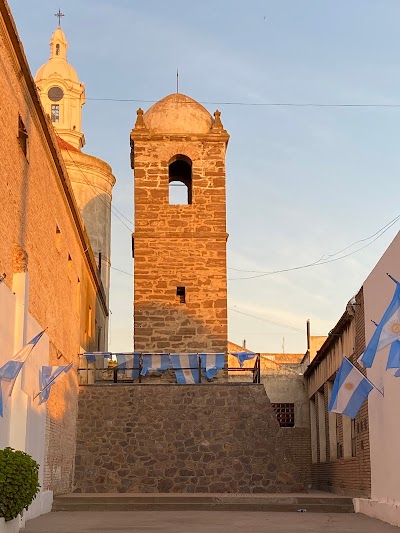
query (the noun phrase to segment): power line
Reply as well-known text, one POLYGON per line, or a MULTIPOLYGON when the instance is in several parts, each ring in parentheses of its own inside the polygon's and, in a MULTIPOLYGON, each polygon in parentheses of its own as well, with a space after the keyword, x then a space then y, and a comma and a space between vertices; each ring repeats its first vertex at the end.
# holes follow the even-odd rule
MULTIPOLYGON (((115 207, 113 206, 111 200, 110 203, 103 200, 101 196, 96 197, 106 206, 111 208, 111 211, 114 216, 127 228, 130 233, 132 233, 132 229, 128 227, 125 223, 117 214, 114 210, 121 214, 129 223, 133 225, 133 223, 115 207)), ((88 186, 97 194, 99 190, 103 190, 94 186, 89 180, 86 175, 82 170, 77 162, 73 158, 69 150, 67 148, 66 150, 71 160, 84 178, 88 186)))
POLYGON ((304 333, 304 336, 306 333, 305 328, 304 330, 290 325, 277 322, 258 316, 243 312, 233 308, 228 307, 229 310, 240 314, 243 315, 269 323, 277 326, 280 327, 291 329, 295 331, 304 333))
MULTIPOLYGON (((255 102, 233 101, 216 101, 198 100, 200 101, 188 102, 181 102, 182 105, 195 105, 199 103, 203 105, 215 105, 238 106, 269 107, 278 107, 319 108, 400 108, 400 103, 334 103, 312 102, 255 102)), ((144 103, 153 104, 158 102, 160 100, 119 98, 101 98, 87 97, 86 101, 114 102, 129 103, 144 103)), ((65 96, 64 98, 75 99, 79 99, 79 97, 69 97, 65 96)))
POLYGON ((117 271, 121 273, 123 273, 132 277, 133 277, 133 274, 129 272, 122 270, 112 266, 110 266, 110 268, 117 271))
POLYGON ((382 236, 387 231, 400 219, 400 215, 399 215, 373 235, 368 238, 357 241, 351 245, 334 254, 328 255, 326 260, 322 260, 325 256, 315 262, 304 265, 268 272, 263 272, 254 276, 250 276, 237 278, 231 278, 227 281, 231 281, 253 279, 291 271, 299 270, 330 263, 346 258, 359 252, 372 244, 382 236), (371 239, 371 237, 376 237, 365 245, 349 253, 333 259, 328 259, 329 257, 333 257, 359 243, 371 239))

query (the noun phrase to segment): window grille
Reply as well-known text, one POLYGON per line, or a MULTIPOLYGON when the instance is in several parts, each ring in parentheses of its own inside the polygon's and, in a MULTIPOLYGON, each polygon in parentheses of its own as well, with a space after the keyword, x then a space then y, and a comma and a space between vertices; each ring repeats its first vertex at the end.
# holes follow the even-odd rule
POLYGON ((52 122, 59 122, 59 105, 55 104, 54 104, 52 105, 51 106, 51 118, 52 122))
POLYGON ((294 412, 294 403, 271 403, 278 421, 281 427, 295 427, 294 412))

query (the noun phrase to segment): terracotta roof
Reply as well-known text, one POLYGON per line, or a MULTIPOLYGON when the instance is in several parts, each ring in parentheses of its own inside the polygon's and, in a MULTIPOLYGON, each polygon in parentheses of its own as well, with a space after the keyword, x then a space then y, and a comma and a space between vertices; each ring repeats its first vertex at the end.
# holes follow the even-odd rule
POLYGON ((80 153, 80 151, 75 147, 63 139, 57 134, 56 135, 57 141, 60 148, 66 150, 80 153))

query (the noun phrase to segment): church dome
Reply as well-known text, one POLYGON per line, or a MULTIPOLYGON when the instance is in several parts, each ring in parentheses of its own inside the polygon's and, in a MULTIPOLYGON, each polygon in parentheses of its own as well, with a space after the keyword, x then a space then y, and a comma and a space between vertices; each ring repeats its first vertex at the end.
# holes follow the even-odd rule
POLYGON ((162 99, 153 105, 143 116, 146 127, 152 132, 158 133, 179 134, 205 134, 209 132, 213 122, 211 115, 204 107, 193 99, 183 94, 175 93, 162 99))
POLYGON ((46 80, 50 78, 61 77, 62 79, 74 82, 80 82, 76 71, 68 62, 66 58, 67 55, 68 43, 65 35, 61 28, 57 28, 52 35, 50 43, 50 59, 40 67, 35 76, 35 82, 37 83, 42 80, 46 80))

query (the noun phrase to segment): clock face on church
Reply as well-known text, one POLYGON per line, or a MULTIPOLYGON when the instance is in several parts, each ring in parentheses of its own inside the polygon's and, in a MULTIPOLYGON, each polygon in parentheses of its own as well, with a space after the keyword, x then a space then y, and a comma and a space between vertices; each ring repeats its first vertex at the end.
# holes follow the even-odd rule
POLYGON ((57 86, 52 86, 48 91, 48 98, 52 101, 56 102, 61 100, 63 97, 63 89, 57 86))

